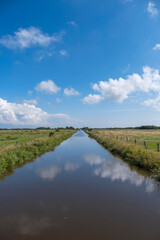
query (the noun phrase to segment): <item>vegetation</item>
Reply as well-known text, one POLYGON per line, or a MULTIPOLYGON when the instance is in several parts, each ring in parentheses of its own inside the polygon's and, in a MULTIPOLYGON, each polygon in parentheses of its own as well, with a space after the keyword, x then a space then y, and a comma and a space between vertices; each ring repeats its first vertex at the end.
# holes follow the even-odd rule
POLYGON ((39 130, 35 130, 0 130, 0 142, 1 146, 0 155, 0 179, 2 179, 7 175, 12 174, 14 170, 15 169, 24 165, 25 163, 33 161, 36 157, 48 151, 52 150, 63 141, 72 136, 76 131, 77 130, 71 129, 66 129, 60 130, 57 132, 54 130, 48 129, 50 130, 39 130))
POLYGON ((159 180, 160 180, 160 153, 155 151, 154 149, 152 150, 146 149, 143 145, 137 144, 138 141, 135 143, 128 142, 126 136, 135 139, 135 137, 140 140, 141 139, 148 139, 154 141, 160 140, 160 132, 159 130, 155 131, 155 130, 149 132, 144 130, 111 130, 106 130, 90 129, 89 131, 85 130, 89 135, 89 136, 93 138, 103 146, 109 150, 111 152, 120 156, 126 161, 135 166, 137 166, 146 170, 150 172, 153 176, 159 180))
MULTIPOLYGON (((126 144, 126 142, 134 145, 139 146, 146 149, 156 151, 157 153, 158 147, 157 149, 157 144, 159 144, 159 151, 160 149, 160 129, 145 129, 144 127, 142 130, 140 126, 139 128, 133 129, 96 129, 94 130, 103 131, 104 136, 106 136, 110 138, 114 138, 123 142, 126 144)), ((84 130, 91 131, 92 129, 85 128, 84 130)), ((147 127, 149 126, 144 126, 147 127)))

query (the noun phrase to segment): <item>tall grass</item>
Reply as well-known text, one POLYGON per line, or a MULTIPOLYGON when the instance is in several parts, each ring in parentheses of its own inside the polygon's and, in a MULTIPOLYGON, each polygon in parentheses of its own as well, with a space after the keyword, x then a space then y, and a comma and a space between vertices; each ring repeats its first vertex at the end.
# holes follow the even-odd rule
POLYGON ((89 136, 93 138, 103 146, 107 149, 114 154, 118 154, 124 160, 135 166, 137 166, 150 172, 155 179, 156 177, 159 181, 160 179, 160 153, 154 152, 155 151, 145 149, 139 146, 135 146, 129 143, 124 142, 116 139, 110 138, 106 136, 103 134, 103 130, 92 130, 90 131, 86 131, 89 135, 89 136))
POLYGON ((48 151, 52 150, 63 141, 67 139, 72 136, 75 132, 75 130, 64 130, 54 135, 43 138, 37 139, 31 142, 29 141, 20 145, 16 146, 15 147, 2 152, 0 156, 0 179, 4 179, 6 175, 10 175, 15 171, 13 170, 22 166, 26 163, 33 161, 36 157, 48 151))
POLYGON ((97 130, 104 134, 102 135, 104 136, 113 138, 118 139, 125 142, 129 142, 129 143, 134 145, 136 139, 136 145, 141 146, 139 147, 146 148, 152 150, 157 151, 157 143, 159 143, 160 145, 160 129, 138 129, 99 129, 97 130), (145 141, 145 145, 144 143, 145 141))

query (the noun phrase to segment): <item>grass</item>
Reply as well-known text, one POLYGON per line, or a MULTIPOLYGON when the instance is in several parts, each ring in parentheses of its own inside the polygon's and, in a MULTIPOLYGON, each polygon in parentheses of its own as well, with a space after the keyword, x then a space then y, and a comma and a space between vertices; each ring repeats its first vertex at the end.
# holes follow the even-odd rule
POLYGON ((16 144, 17 140, 19 144, 22 144, 39 138, 46 137, 48 136, 49 132, 55 132, 55 130, 40 130, 35 129, 31 130, 0 130, 0 147, 7 146, 11 145, 16 144))
POLYGON ((11 174, 15 171, 13 170, 22 166, 26 163, 33 161, 36 157, 48 151, 52 150, 63 141, 67 139, 73 135, 76 131, 77 130, 69 130, 63 129, 65 130, 60 130, 57 132, 53 130, 10 130, 4 131, 6 130, 0 130, 0 133, 4 140, 3 145, 1 145, 0 156, 0 179, 4 179, 5 177, 6 176, 11 174), (7 144, 6 146, 6 142, 7 140, 7 144))
POLYGON ((130 163, 131 165, 140 167, 141 168, 150 172, 153 177, 159 180, 160 180, 160 153, 158 152, 154 149, 152 144, 147 146, 150 146, 150 149, 145 149, 143 145, 139 144, 140 140, 144 139, 149 139, 149 141, 154 140, 156 142, 159 138, 158 137, 160 133, 160 131, 154 130, 147 131, 143 130, 95 130, 93 129, 89 131, 85 131, 89 134, 89 136, 93 138, 112 153, 117 154, 124 160, 130 163), (138 139, 136 145, 131 141, 127 142, 126 137, 128 137, 128 135, 130 139, 138 139), (121 139, 122 136, 122 141, 121 139))
POLYGON ((145 148, 144 141, 145 141, 147 149, 150 150, 157 151, 157 143, 159 143, 160 145, 160 131, 159 129, 155 130, 144 130, 126 129, 122 130, 124 129, 117 130, 117 129, 110 130, 106 129, 108 130, 103 129, 105 130, 100 130, 98 131, 103 131, 103 135, 110 138, 114 138, 124 142, 125 144, 128 140, 128 143, 135 145, 135 138, 136 140, 136 145, 141 147, 144 148, 145 148))

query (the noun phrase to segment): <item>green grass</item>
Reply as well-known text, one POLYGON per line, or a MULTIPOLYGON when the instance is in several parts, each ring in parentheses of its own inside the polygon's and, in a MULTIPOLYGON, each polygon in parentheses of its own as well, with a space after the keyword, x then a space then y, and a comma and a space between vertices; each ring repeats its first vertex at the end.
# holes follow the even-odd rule
MULTIPOLYGON (((2 134, 6 137, 8 133, 9 136, 14 135, 18 137, 22 134, 24 136, 22 137, 17 138, 20 139, 18 144, 9 144, 9 146, 7 146, 3 145, 0 154, 0 179, 3 179, 8 175, 12 174, 15 171, 13 170, 22 166, 26 163, 33 161, 36 157, 48 151, 52 150, 58 145, 65 140, 72 136, 76 131, 77 130, 60 130, 59 132, 48 130, 37 130, 36 132, 32 132, 32 130, 27 130, 26 132, 22 132, 22 130, 17 130, 17 134, 16 131, 15 130, 13 134, 11 129, 9 132, 6 132, 2 134), (30 132, 31 136, 28 136, 30 132), (52 132, 54 134, 49 134, 52 132), (26 138, 25 136, 26 133, 26 138)), ((13 141, 13 139, 9 139, 8 141, 13 141)))
MULTIPOLYGON (((159 180, 160 180, 160 153, 153 150, 146 149, 142 146, 139 144, 136 145, 132 143, 124 141, 125 140, 119 140, 114 136, 110 134, 108 134, 108 130, 93 130, 89 131, 85 131, 89 134, 89 136, 93 138, 103 146, 107 149, 114 154, 118 154, 124 160, 130 163, 131 165, 140 167, 141 168, 150 172, 153 177, 159 180)), ((124 131, 126 130, 122 130, 120 131, 124 131)), ((153 137, 154 138, 152 135, 151 138, 153 137)), ((124 132, 123 135, 124 137, 124 132)))
POLYGON ((141 147, 144 148, 145 148, 144 144, 144 140, 146 143, 147 149, 155 151, 157 151, 157 143, 159 143, 160 145, 160 131, 159 129, 155 130, 144 130, 126 129, 119 129, 121 130, 115 129, 111 130, 107 129, 102 129, 104 130, 97 130, 99 131, 103 131, 103 135, 109 138, 114 138, 119 140, 125 143, 127 142, 127 138, 129 143, 135 145, 135 138, 136 140, 136 145, 141 147))
POLYGON ((25 143, 29 141, 48 136, 49 132, 55 132, 55 130, 36 130, 32 129, 34 130, 0 130, 0 147, 6 146, 14 144, 18 141, 19 144, 25 143))

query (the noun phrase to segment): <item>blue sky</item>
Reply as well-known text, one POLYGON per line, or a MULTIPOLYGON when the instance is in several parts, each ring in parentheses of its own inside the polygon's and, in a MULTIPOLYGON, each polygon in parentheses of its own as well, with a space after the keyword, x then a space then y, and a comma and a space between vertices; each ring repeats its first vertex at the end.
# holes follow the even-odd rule
POLYGON ((84 126, 97 127, 124 127, 151 124, 160 125, 160 32, 159 28, 160 22, 160 1, 118 0, 41 0, 37 1, 25 0, 9 0, 0 2, 0 20, 1 24, 0 39, 0 72, 1 76, 0 99, 0 127, 27 127, 48 126, 53 127, 71 125, 80 127, 84 126))

